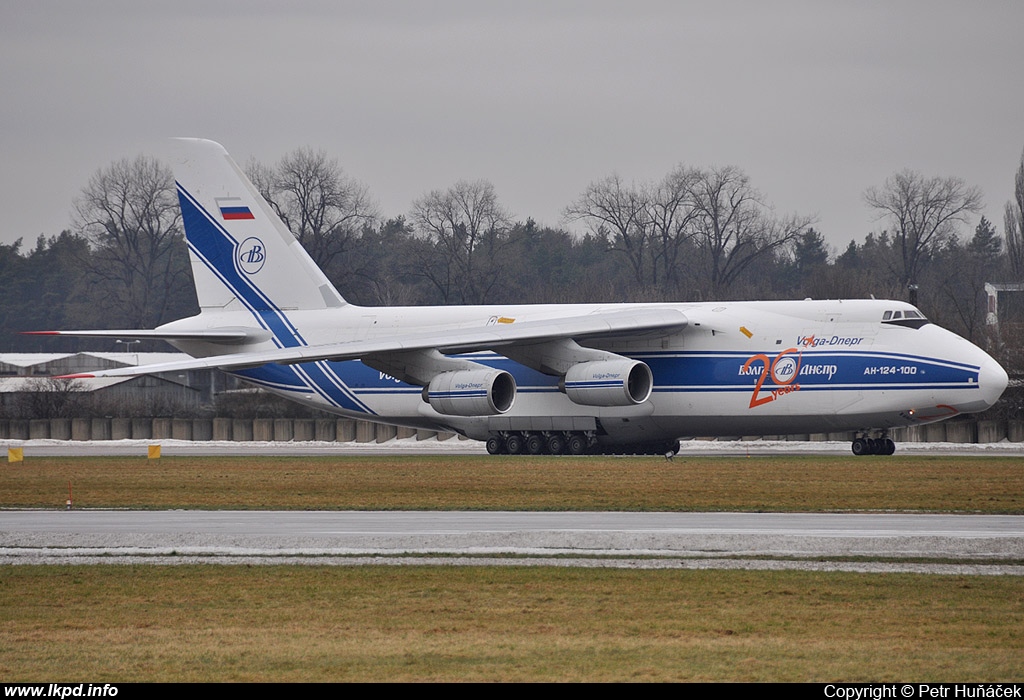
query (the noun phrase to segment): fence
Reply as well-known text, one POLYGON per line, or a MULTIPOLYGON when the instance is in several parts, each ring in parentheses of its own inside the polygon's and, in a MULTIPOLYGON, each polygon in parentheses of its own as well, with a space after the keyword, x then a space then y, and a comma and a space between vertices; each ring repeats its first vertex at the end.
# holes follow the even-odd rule
POLYGON ((444 440, 456 437, 451 433, 409 429, 348 419, 242 419, 220 418, 193 419, 161 418, 64 418, 62 419, 0 420, 0 439, 110 440, 135 439, 151 440, 172 439, 202 441, 266 441, 383 442, 395 438, 439 439, 444 440))
MULTIPOLYGON (((203 441, 310 441, 367 443, 387 441, 394 438, 438 439, 444 440, 456 437, 451 433, 409 429, 350 419, 242 419, 220 418, 191 419, 157 418, 63 418, 65 419, 0 420, 0 439, 114 440, 129 439, 157 440, 168 439, 203 441)), ((896 442, 994 443, 1005 439, 1011 442, 1024 442, 1024 420, 960 420, 894 429, 889 433, 896 442)), ((854 439, 852 432, 777 436, 754 436, 770 439, 824 441, 828 440, 847 441, 854 439)))

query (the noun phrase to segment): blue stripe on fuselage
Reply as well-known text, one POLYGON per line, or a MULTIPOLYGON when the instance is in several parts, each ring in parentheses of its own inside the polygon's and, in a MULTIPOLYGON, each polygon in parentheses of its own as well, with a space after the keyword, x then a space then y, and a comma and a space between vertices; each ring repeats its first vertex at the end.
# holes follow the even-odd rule
MULTIPOLYGON (((793 381, 808 389, 860 390, 938 387, 961 388, 977 388, 979 367, 961 363, 907 354, 865 351, 839 351, 835 352, 809 352, 784 354, 799 362, 793 381)), ((764 359, 749 360, 758 354, 738 353, 646 353, 637 356, 651 367, 657 391, 728 390, 745 390, 754 386, 765 369, 764 359)), ((776 352, 762 354, 771 365, 781 355, 776 352)), ((770 373, 762 385, 766 387, 777 385, 770 373)))
MULTIPOLYGON (((979 368, 968 364, 908 354, 871 351, 836 351, 832 352, 806 352, 799 356, 799 368, 793 383, 799 383, 803 391, 836 391, 950 389, 977 389, 979 368)), ((651 367, 655 382, 654 391, 662 393, 685 392, 749 392, 754 388, 764 367, 762 361, 752 362, 745 372, 742 367, 752 355, 745 353, 679 352, 644 353, 629 356, 645 361, 651 367)), ((329 363, 334 370, 357 395, 368 396, 419 392, 422 388, 400 382, 357 361, 329 363)), ((558 392, 558 378, 542 374, 499 355, 488 353, 475 353, 459 357, 512 373, 520 393, 558 392)), ((769 375, 761 385, 765 389, 780 387, 769 375)), ((771 364, 778 354, 763 353, 771 364)))

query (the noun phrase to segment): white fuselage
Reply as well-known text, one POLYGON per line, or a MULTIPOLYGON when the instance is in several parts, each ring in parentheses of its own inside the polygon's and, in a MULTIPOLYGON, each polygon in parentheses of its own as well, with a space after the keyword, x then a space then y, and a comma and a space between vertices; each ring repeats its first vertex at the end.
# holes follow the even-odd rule
MULTIPOLYGON (((877 429, 934 421, 991 407, 1006 386, 1006 374, 992 358, 975 345, 933 324, 902 324, 883 321, 887 311, 904 313, 914 308, 902 302, 876 300, 806 301, 669 304, 685 313, 689 325, 674 334, 607 338, 580 344, 639 360, 649 365, 655 382, 650 398, 635 406, 590 406, 573 403, 559 387, 559 378, 531 369, 500 354, 481 352, 460 356, 513 374, 517 388, 514 405, 500 416, 459 416, 440 414, 422 399, 423 387, 404 382, 356 360, 285 365, 272 364, 233 372, 239 377, 283 396, 341 415, 410 427, 450 430, 481 440, 495 430, 547 430, 571 424, 594 425, 603 443, 648 442, 686 436, 758 435, 877 429)), ((317 345, 405 336, 420 330, 452 330, 651 307, 652 305, 522 305, 475 307, 356 307, 286 312, 296 344, 317 345)), ((242 311, 210 313, 168 324, 164 329, 252 326, 253 314, 242 311)), ((174 343, 196 357, 215 355, 229 350, 203 341, 174 343)), ((282 347, 281 331, 272 329, 276 337, 246 349, 256 351, 282 347)))

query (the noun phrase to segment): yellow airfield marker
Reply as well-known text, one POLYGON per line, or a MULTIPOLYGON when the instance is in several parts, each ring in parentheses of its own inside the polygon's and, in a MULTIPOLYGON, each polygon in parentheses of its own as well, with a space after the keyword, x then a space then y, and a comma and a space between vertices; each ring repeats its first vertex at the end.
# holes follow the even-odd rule
POLYGON ((23 448, 19 447, 15 448, 8 448, 8 462, 11 463, 19 462, 23 462, 24 457, 23 452, 23 448))
POLYGON ((158 443, 158 445, 148 445, 148 459, 157 459, 161 458, 161 447, 158 443))

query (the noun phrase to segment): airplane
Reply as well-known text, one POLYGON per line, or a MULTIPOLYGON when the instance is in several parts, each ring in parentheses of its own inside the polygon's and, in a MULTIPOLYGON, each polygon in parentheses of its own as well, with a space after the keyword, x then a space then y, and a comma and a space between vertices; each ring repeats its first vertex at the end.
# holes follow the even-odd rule
POLYGON ((165 340, 193 359, 68 375, 64 378, 136 375, 215 367, 272 393, 342 416, 412 428, 452 432, 484 442, 490 454, 675 453, 682 438, 852 431, 854 455, 894 454, 890 428, 928 423, 991 408, 1008 384, 1007 372, 981 348, 927 320, 918 309, 902 301, 866 299, 781 301, 419 307, 361 307, 346 302, 220 144, 206 139, 178 139, 174 170, 200 313, 150 330, 40 331, 36 334, 165 340))

